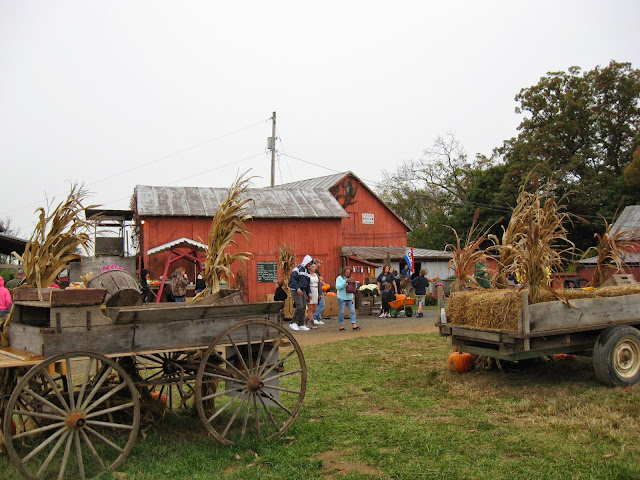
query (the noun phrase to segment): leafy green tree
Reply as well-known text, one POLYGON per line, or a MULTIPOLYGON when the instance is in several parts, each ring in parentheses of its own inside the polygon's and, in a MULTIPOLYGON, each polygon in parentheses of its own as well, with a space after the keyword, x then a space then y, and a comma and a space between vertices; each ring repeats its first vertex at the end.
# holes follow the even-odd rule
MULTIPOLYGON (((630 63, 620 63, 612 61, 608 66, 583 73, 579 67, 570 67, 567 72, 550 72, 535 85, 521 90, 515 99, 519 104, 515 113, 526 115, 519 126, 520 135, 504 142, 498 152, 504 156, 505 169, 499 202, 504 204, 508 198, 512 198, 530 171, 535 168, 541 182, 552 181, 557 197, 568 194, 568 211, 589 219, 596 219, 600 216, 611 218, 622 195, 626 195, 627 204, 637 203, 640 198, 639 190, 634 185, 634 167, 628 172, 626 181, 624 175, 640 142, 640 70, 633 69, 630 63)), ((576 224, 570 237, 581 249, 592 243, 593 235, 601 226, 597 220, 595 225, 576 224)))

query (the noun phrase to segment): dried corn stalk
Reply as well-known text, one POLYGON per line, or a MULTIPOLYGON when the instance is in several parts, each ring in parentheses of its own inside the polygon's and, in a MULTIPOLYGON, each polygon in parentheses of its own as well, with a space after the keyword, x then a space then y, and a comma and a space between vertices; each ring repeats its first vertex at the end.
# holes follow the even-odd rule
POLYGON ((596 232, 595 237, 598 241, 597 245, 587 250, 584 255, 585 257, 589 254, 593 252, 597 253, 597 261, 593 276, 588 286, 593 287, 599 287, 604 283, 606 270, 613 265, 616 273, 622 270, 625 264, 624 259, 624 252, 633 251, 634 246, 640 238, 640 230, 635 229, 627 230, 619 230, 612 234, 611 231, 617 212, 617 210, 610 225, 603 217, 605 224, 605 232, 601 235, 596 232))
POLYGON ((513 241, 509 265, 501 265, 505 272, 514 272, 519 283, 529 287, 529 302, 533 304, 539 302, 544 291, 556 294, 551 285, 551 280, 553 273, 562 271, 563 256, 572 254, 575 246, 567 238, 568 233, 564 225, 570 218, 563 206, 552 197, 549 190, 530 193, 521 187, 518 199, 518 205, 525 205, 520 209, 515 209, 512 218, 518 225, 518 232, 513 241))
POLYGON ((248 260, 253 253, 247 252, 239 252, 232 254, 226 251, 228 247, 235 245, 234 236, 239 234, 248 240, 248 233, 244 223, 252 218, 246 209, 246 204, 254 200, 243 195, 249 184, 251 178, 243 178, 244 174, 238 177, 228 189, 227 198, 221 202, 214 216, 209 232, 206 255, 204 277, 206 288, 196 296, 194 301, 220 291, 220 278, 224 277, 228 279, 232 278, 231 266, 234 262, 248 260))
POLYGON ((290 276, 292 269, 296 266, 296 261, 292 246, 282 243, 278 248, 278 260, 282 273, 285 282, 282 288, 289 293, 288 280, 290 276))
POLYGON ((476 223, 479 216, 479 210, 476 210, 469 232, 463 244, 456 230, 450 226, 456 237, 456 244, 450 244, 445 247, 452 252, 453 257, 449 262, 449 266, 453 265, 455 278, 452 287, 452 291, 461 291, 466 289, 481 288, 472 274, 474 268, 477 263, 485 258, 485 250, 480 248, 481 244, 487 239, 489 228, 483 234, 478 234, 479 225, 476 223))

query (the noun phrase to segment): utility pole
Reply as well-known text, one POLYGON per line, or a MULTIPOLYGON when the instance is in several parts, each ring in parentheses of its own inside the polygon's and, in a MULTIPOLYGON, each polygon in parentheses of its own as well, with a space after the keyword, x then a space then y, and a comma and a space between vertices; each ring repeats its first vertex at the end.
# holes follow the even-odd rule
POLYGON ((275 181, 275 164, 276 142, 276 113, 274 110, 272 118, 272 135, 270 144, 271 148, 271 187, 274 187, 275 181))

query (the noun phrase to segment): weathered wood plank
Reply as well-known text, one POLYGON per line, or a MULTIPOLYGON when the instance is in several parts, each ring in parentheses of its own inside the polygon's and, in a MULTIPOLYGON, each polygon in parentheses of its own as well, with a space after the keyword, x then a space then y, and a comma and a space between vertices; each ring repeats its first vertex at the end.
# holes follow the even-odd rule
POLYGON ((564 329, 573 327, 605 324, 616 322, 638 322, 640 318, 640 294, 612 297, 602 297, 570 300, 570 306, 561 301, 545 302, 529 306, 530 316, 531 332, 550 331, 557 329, 564 329))
POLYGON ((50 295, 50 301, 52 306, 94 305, 97 304, 102 304, 107 291, 106 289, 96 288, 88 288, 84 289, 75 289, 53 290, 50 295))
POLYGON ((43 355, 43 341, 42 330, 40 327, 27 325, 11 322, 9 325, 9 340, 12 347, 17 349, 32 352, 38 355, 43 355))
POLYGON ((161 323, 182 320, 201 319, 221 317, 235 317, 237 321, 242 319, 260 317, 261 315, 278 313, 282 308, 282 302, 262 302, 260 303, 248 303, 236 305, 203 305, 173 304, 157 307, 156 304, 138 307, 108 308, 106 314, 113 319, 115 324, 144 323, 161 323))
MULTIPOLYGON (((160 323, 126 324, 98 327, 89 331, 78 328, 68 328, 58 332, 47 329, 41 332, 43 344, 43 356, 48 356, 71 351, 86 350, 104 354, 112 354, 122 352, 208 346, 224 329, 237 322, 236 318, 207 318, 203 319, 183 320, 160 323)), ((251 334, 256 342, 260 341, 263 331, 262 325, 251 326, 251 334)), ((235 342, 246 343, 246 331, 242 329, 233 336, 235 342)), ((275 338, 279 332, 274 328, 268 328, 267 338, 275 338)))

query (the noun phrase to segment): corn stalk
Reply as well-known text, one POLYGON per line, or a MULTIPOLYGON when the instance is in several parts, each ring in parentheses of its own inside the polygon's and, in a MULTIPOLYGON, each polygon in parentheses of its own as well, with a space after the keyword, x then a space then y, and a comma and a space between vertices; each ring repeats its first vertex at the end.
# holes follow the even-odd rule
POLYGON ((480 227, 477 223, 480 211, 476 210, 470 229, 464 242, 453 227, 449 227, 454 233, 456 237, 456 244, 450 244, 446 246, 446 250, 452 251, 453 257, 449 262, 449 266, 453 265, 455 279, 452 285, 453 291, 461 291, 467 289, 482 288, 471 273, 477 263, 485 258, 485 250, 480 248, 481 244, 486 241, 490 228, 485 230, 482 234, 477 233, 480 227))
POLYGON ((231 246, 237 245, 234 237, 239 234, 248 240, 248 232, 244 223, 252 218, 246 209, 246 204, 254 200, 243 195, 248 187, 251 178, 244 178, 244 173, 236 178, 228 190, 226 199, 220 203, 214 217, 209 231, 205 264, 204 277, 206 288, 196 296, 195 300, 217 293, 220 289, 220 277, 230 279, 233 275, 230 267, 234 262, 247 260, 253 255, 249 252, 239 252, 232 254, 226 251, 231 246))
POLYGON ((598 232, 594 235, 598 242, 596 246, 592 247, 585 252, 585 257, 594 252, 597 254, 597 261, 593 276, 588 286, 595 287, 601 286, 605 280, 606 269, 614 265, 616 274, 625 267, 624 257, 624 253, 633 250, 635 244, 640 238, 640 230, 635 229, 627 230, 619 230, 612 234, 611 231, 617 212, 617 210, 610 225, 604 217, 605 227, 605 231, 601 236, 598 232))
POLYGON ((288 280, 290 276, 292 269, 296 266, 296 261, 295 256, 293 252, 293 246, 288 245, 284 243, 278 247, 278 262, 279 262, 283 277, 285 281, 283 288, 287 293, 291 293, 288 286, 288 280))

